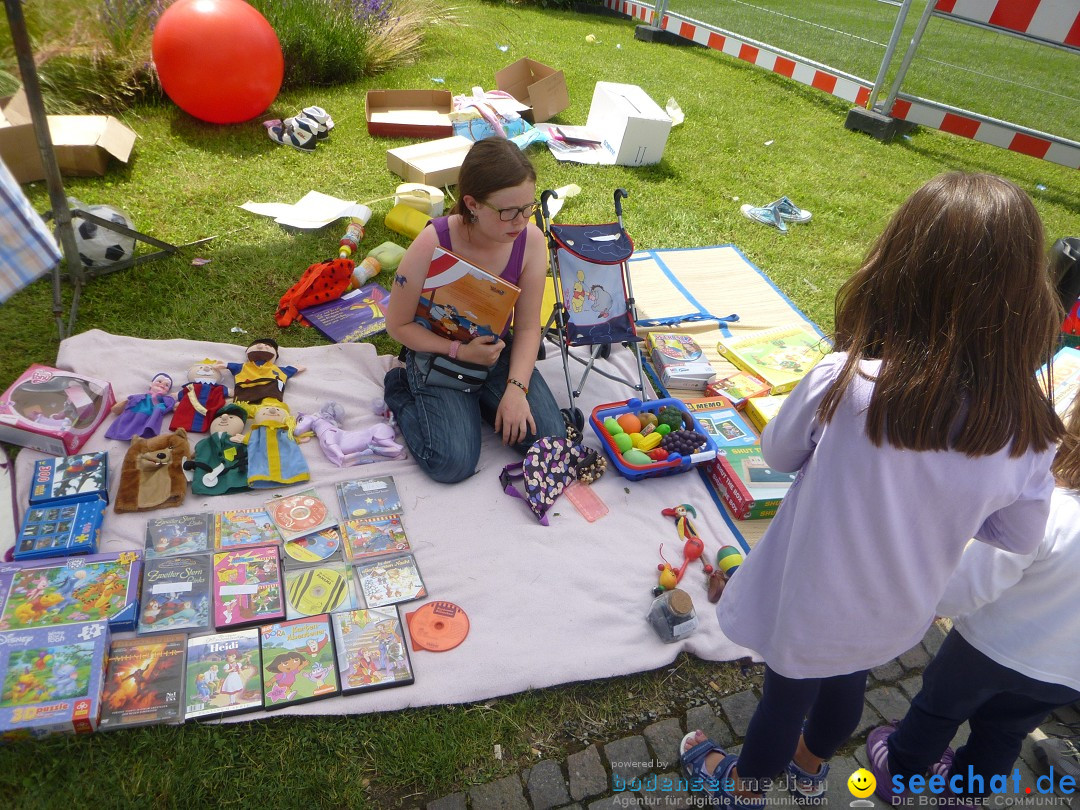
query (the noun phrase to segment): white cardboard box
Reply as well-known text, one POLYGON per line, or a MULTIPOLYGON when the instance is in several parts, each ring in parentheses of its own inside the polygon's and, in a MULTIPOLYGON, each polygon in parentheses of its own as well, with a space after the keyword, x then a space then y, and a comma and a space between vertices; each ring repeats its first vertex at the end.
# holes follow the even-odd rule
POLYGON ((672 124, 671 117, 637 85, 596 82, 586 127, 603 135, 617 165, 636 166, 656 164, 661 159, 672 124))
POLYGON ((390 171, 409 182, 420 183, 440 188, 444 186, 455 185, 465 156, 474 143, 467 138, 455 135, 450 137, 387 150, 387 166, 390 171))

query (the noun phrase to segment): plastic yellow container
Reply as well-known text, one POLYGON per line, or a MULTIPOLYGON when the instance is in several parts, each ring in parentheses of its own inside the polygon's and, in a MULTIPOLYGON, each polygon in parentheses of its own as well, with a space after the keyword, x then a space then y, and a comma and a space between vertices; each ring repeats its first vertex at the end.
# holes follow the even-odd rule
POLYGON ((398 203, 386 214, 385 223, 386 227, 410 239, 414 239, 430 221, 431 217, 424 213, 403 203, 398 203))

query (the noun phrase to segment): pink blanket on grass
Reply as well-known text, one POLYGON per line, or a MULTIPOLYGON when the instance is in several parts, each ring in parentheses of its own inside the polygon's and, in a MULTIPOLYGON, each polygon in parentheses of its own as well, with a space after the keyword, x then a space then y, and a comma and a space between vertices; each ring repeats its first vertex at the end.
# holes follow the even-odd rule
MULTIPOLYGON (((550 527, 541 527, 523 502, 503 494, 498 478, 501 468, 516 458, 492 433, 485 438, 478 474, 456 486, 433 483, 409 458, 346 468, 332 466, 314 441, 302 445, 314 486, 325 499, 336 504, 334 486, 337 481, 392 474, 402 499, 403 523, 431 599, 453 602, 465 609, 472 627, 463 644, 448 652, 410 651, 416 684, 297 705, 270 713, 255 712, 234 719, 243 720, 274 714, 349 714, 474 701, 563 683, 630 674, 668 665, 682 650, 713 661, 733 660, 751 654, 723 637, 706 597, 705 578, 697 562, 681 584, 694 601, 701 622, 697 631, 677 643, 663 644, 645 620, 657 580, 658 547, 676 567, 681 561, 681 545, 674 523, 660 510, 686 502, 697 508, 696 526, 710 556, 734 538, 697 473, 631 482, 611 469, 593 488, 611 511, 594 523, 587 522, 564 497, 550 513, 550 527)), ((152 341, 93 330, 62 341, 57 367, 112 381, 118 397, 144 390, 154 372, 167 371, 180 380, 193 360, 210 357, 233 363, 243 359, 243 346, 186 340, 152 341)), ((294 412, 318 410, 327 399, 343 404, 347 429, 374 425, 371 402, 381 397, 383 375, 395 360, 366 344, 337 344, 310 348, 282 348, 280 363, 307 367, 289 382, 284 398, 294 412)), ((189 496, 180 508, 132 514, 107 513, 101 551, 142 549, 147 518, 261 505, 271 496, 303 487, 215 497, 189 496)), ((623 401, 632 393, 627 387, 594 374, 589 377, 577 404, 587 416, 597 404, 623 401)), ((569 404, 561 361, 556 350, 538 365, 562 407, 569 404)), ((109 450, 110 466, 117 474, 128 444, 105 439, 102 427, 82 451, 109 450)), ((32 463, 43 455, 27 449, 17 459, 18 499, 26 504, 32 463)), ((636 380, 632 353, 617 346, 603 366, 636 380)), ((601 446, 587 424, 586 444, 601 446)), ((402 617, 421 603, 400 604, 402 617)))

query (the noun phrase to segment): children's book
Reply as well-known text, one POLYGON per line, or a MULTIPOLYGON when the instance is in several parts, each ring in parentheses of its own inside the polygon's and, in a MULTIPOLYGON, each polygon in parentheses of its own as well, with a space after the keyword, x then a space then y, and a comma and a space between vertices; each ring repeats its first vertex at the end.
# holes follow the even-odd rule
POLYGON ((334 526, 306 536, 287 541, 284 545, 284 562, 287 567, 307 566, 324 562, 344 562, 342 534, 338 526, 334 526))
POLYGON ((213 551, 214 514, 210 513, 197 513, 171 517, 151 518, 147 522, 144 558, 148 559, 185 554, 195 554, 213 551))
POLYGON ((280 536, 264 507, 227 510, 215 514, 215 548, 220 551, 280 543, 280 536))
POLYGON ((187 641, 187 662, 185 684, 185 721, 209 719, 261 709, 263 705, 262 692, 262 671, 258 628, 249 628, 231 632, 204 636, 190 637, 187 641))
POLYGON ((342 519, 346 521, 355 518, 365 518, 402 512, 402 505, 392 475, 370 478, 339 482, 336 488, 342 519))
POLYGON ((108 504, 108 455, 107 451, 35 460, 29 499, 31 505, 91 497, 100 497, 108 504))
POLYGON ((414 320, 433 332, 448 339, 467 342, 478 336, 499 336, 509 322, 517 299, 520 293, 520 288, 470 263, 437 245, 434 251, 418 304, 414 320))
POLYGON ((759 519, 773 516, 797 475, 777 471, 768 466, 761 455, 760 444, 745 447, 729 447, 718 452, 716 459, 706 464, 706 470, 709 482, 738 519, 759 519))
POLYGON ((110 646, 105 686, 103 694, 100 729, 105 730, 151 724, 181 722, 183 715, 183 687, 187 638, 182 632, 147 638, 114 639, 110 646))
POLYGON ((360 342, 385 330, 385 312, 390 293, 378 283, 371 282, 358 289, 347 292, 336 300, 300 310, 302 316, 324 335, 335 343, 360 342))
POLYGON ((342 693, 346 694, 414 683, 414 676, 398 610, 393 608, 358 610, 334 614, 332 618, 342 693))
POLYGON ((710 435, 718 448, 754 445, 758 440, 757 435, 727 399, 722 397, 686 398, 683 402, 705 432, 710 435))
POLYGON ((84 623, 0 632, 0 737, 7 739, 38 736, 58 732, 90 733, 97 728, 101 709, 101 700, 110 635, 106 622, 84 623))
POLYGON ((205 631, 213 628, 210 609, 211 595, 211 559, 207 554, 158 558, 144 562, 141 608, 137 631, 140 635, 168 631, 205 631))
POLYGON ((265 625, 259 629, 262 659, 264 708, 271 709, 333 696, 340 692, 340 683, 336 665, 332 626, 328 616, 324 615, 265 625))
MULTIPOLYGON (((1052 375, 1053 389, 1052 394, 1055 408, 1058 414, 1064 419, 1070 413, 1071 409, 1080 396, 1080 348, 1066 346, 1060 349, 1052 359, 1052 375)), ((1039 371, 1039 379, 1045 391, 1047 387, 1046 366, 1039 371)))
POLYGON ((323 501, 314 488, 309 488, 293 494, 276 496, 267 501, 264 506, 271 520, 277 528, 282 540, 287 541, 304 536, 335 525, 337 521, 330 504, 323 501))
POLYGON ((807 372, 823 357, 832 351, 829 342, 805 323, 800 323, 719 340, 718 350, 727 359, 739 368, 757 375, 769 384, 774 394, 790 391, 807 372))
POLYGON ((428 595, 413 554, 396 554, 377 558, 357 564, 355 568, 363 597, 368 608, 376 608, 424 598, 428 595))
POLYGON ((789 394, 785 394, 768 395, 754 398, 748 401, 744 411, 756 429, 760 433, 777 413, 789 394))
POLYGON ((756 397, 768 394, 770 390, 770 385, 759 377, 749 372, 739 370, 718 374, 717 378, 707 386, 704 392, 706 396, 723 396, 730 400, 735 409, 743 409, 751 397, 756 397))
POLYGON ((112 632, 135 630, 139 607, 139 592, 143 562, 136 552, 113 552, 32 563, 13 563, 0 574, 0 630, 13 630, 41 626, 52 626, 103 620, 108 622, 112 632))
POLYGON ((82 554, 91 554, 97 551, 106 502, 100 498, 92 497, 87 500, 64 502, 53 502, 30 508, 25 515, 13 552, 14 560, 26 560, 82 554))
POLYGON ((281 566, 278 546, 267 546, 215 553, 213 559, 214 626, 218 629, 230 629, 282 619, 286 616, 282 591, 281 566))
POLYGON ((649 332, 647 336, 650 358, 663 386, 670 390, 703 392, 707 384, 715 378, 716 372, 698 344, 689 334, 674 332, 649 332))
POLYGON ((357 601, 354 581, 349 567, 345 562, 325 563, 303 568, 290 569, 285 572, 286 614, 289 619, 294 619, 355 609, 360 606, 357 601))
POLYGON ((398 513, 382 516, 349 520, 342 523, 346 539, 346 554, 350 560, 355 561, 392 552, 410 551, 410 545, 398 513))

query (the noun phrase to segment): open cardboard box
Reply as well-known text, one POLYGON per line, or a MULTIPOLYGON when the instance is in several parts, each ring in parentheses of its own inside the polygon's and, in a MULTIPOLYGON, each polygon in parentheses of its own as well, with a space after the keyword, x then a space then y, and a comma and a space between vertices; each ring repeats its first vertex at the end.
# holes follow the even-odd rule
MULTIPOLYGON (((105 174, 111 157, 127 163, 137 135, 117 119, 102 115, 51 115, 47 117, 54 151, 61 173, 72 176, 100 176, 105 174)), ((13 96, 0 99, 0 156, 20 184, 44 179, 45 175, 28 105, 22 88, 13 96)))
POLYGON ((452 93, 447 90, 368 90, 366 96, 366 116, 368 133, 372 135, 394 137, 443 138, 454 134, 449 116, 452 108, 452 93))
POLYGON ((596 83, 585 128, 602 134, 616 165, 635 166, 657 164, 661 159, 672 124, 671 118, 640 86, 600 81, 596 83))
POLYGON ((496 73, 495 77, 497 89, 507 92, 520 102, 529 106, 530 110, 521 113, 531 123, 545 122, 569 106, 569 98, 564 73, 532 59, 523 58, 496 73))
POLYGON ((461 135, 395 148, 387 151, 387 166, 390 171, 409 182, 420 183, 436 187, 442 187, 456 184, 464 158, 474 143, 461 135))

